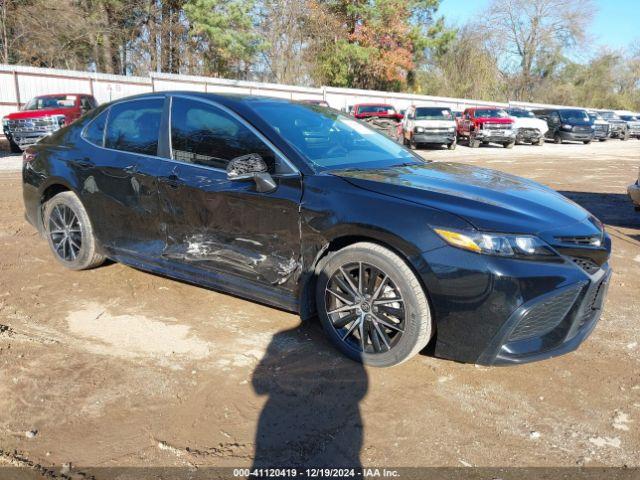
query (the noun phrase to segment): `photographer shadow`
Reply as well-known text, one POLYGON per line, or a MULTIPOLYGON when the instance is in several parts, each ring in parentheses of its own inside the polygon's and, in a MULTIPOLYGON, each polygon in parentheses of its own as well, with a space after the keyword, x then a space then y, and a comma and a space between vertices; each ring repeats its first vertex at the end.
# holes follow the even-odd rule
POLYGON ((260 415, 255 439, 256 447, 253 468, 295 468, 324 467, 361 469, 360 454, 363 441, 363 425, 359 405, 368 388, 368 377, 363 365, 343 357, 328 344, 316 322, 305 322, 298 327, 277 333, 272 339, 263 358, 253 373, 252 385, 258 395, 267 395, 268 399, 260 415))

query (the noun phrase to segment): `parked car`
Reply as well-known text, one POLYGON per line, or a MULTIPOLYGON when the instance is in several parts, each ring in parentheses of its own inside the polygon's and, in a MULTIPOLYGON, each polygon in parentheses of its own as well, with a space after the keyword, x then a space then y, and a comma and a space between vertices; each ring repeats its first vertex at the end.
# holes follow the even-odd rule
POLYGON ((611 125, 608 121, 604 120, 602 116, 598 112, 594 111, 587 111, 588 115, 591 121, 594 128, 594 139, 603 142, 609 138, 611 125))
POLYGON ((634 138, 640 139, 640 119, 633 112, 625 111, 615 111, 616 115, 627 124, 629 137, 634 138))
POLYGON ((636 210, 640 212, 640 170, 639 168, 638 178, 634 184, 629 185, 628 190, 628 194, 632 201, 636 210))
POLYGON ((534 114, 538 117, 546 121, 549 128, 546 134, 546 138, 552 139, 555 143, 560 144, 566 141, 579 141, 589 145, 594 137, 594 128, 586 111, 582 109, 559 108, 535 109, 534 114))
POLYGON ((435 356, 483 364, 514 364, 548 358, 574 350, 592 331, 600 315, 609 277, 610 239, 600 223, 584 209, 544 185, 496 171, 458 163, 426 162, 413 152, 343 113, 280 99, 187 92, 156 92, 108 103, 29 148, 23 154, 23 195, 27 218, 47 240, 55 259, 75 271, 98 266, 107 258, 147 270, 300 313, 305 319, 317 312, 329 340, 348 357, 375 366, 391 366, 409 359, 432 341, 435 356))
POLYGON ((516 144, 521 143, 529 143, 533 145, 544 145, 544 136, 548 129, 546 122, 538 118, 529 110, 518 108, 511 108, 506 110, 509 115, 514 121, 513 127, 516 132, 516 144))
POLYGON ((2 119, 3 131, 9 143, 12 152, 18 153, 28 146, 33 144, 43 137, 51 134, 63 126, 71 123, 84 114, 97 106, 97 102, 93 96, 85 94, 51 94, 34 97, 19 111, 8 115, 2 119))
POLYGON ((403 116, 390 104, 367 103, 355 104, 352 111, 353 117, 364 120, 372 118, 376 118, 389 119, 398 122, 402 120, 403 116))
POLYGON ((467 108, 463 113, 462 117, 458 122, 458 137, 467 140, 470 147, 476 148, 483 144, 488 144, 491 142, 502 144, 505 148, 512 148, 515 143, 516 133, 513 127, 514 122, 504 109, 495 107, 478 107, 476 108, 467 108))
POLYGON ((456 125, 451 110, 447 107, 419 106, 412 106, 408 109, 404 118, 399 127, 401 132, 401 136, 403 143, 413 149, 415 149, 424 144, 445 145, 451 150, 455 149, 457 141, 456 136, 456 125))
POLYGON ((599 111, 601 117, 610 124, 610 131, 609 138, 618 138, 624 141, 628 140, 629 136, 629 131, 627 123, 616 115, 614 111, 599 111))

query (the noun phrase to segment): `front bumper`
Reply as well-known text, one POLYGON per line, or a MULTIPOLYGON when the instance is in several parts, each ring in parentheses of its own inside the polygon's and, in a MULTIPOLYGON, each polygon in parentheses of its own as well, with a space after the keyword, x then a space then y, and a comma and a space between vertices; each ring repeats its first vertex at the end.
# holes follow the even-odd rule
POLYGON ((504 143, 508 143, 515 142, 516 138, 516 132, 513 130, 504 130, 496 131, 479 129, 473 133, 472 138, 483 142, 504 143))
POLYGON ((633 138, 640 138, 640 128, 636 127, 633 127, 629 129, 629 136, 633 138))
POLYGON ((415 143, 436 144, 450 144, 454 142, 456 138, 456 134, 455 131, 451 132, 448 131, 444 132, 429 132, 429 130, 421 132, 413 132, 413 139, 415 143))
POLYGON ((540 130, 533 128, 518 128, 516 135, 516 140, 520 142, 530 142, 535 143, 539 142, 539 141, 542 136, 540 130))
POLYGON ((436 323, 435 356, 458 361, 488 365, 525 363, 553 357, 575 350, 590 334, 599 318, 611 273, 608 263, 588 270, 566 256, 562 262, 538 262, 480 255, 446 246, 423 254, 418 269, 430 298, 436 323))
POLYGON ((636 208, 640 208, 640 183, 639 185, 640 180, 635 183, 629 186, 627 190, 629 196, 634 204, 636 208))
POLYGON ((560 137, 565 141, 573 141, 580 142, 593 140, 594 136, 593 132, 589 133, 581 133, 571 132, 559 130, 560 137))

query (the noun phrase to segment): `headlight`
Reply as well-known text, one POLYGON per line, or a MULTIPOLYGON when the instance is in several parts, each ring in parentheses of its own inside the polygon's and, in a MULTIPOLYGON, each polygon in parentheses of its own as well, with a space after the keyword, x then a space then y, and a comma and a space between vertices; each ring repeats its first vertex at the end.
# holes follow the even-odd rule
POLYGON ((572 130, 572 125, 567 124, 563 124, 561 127, 562 129, 567 130, 572 130))
POLYGON ((415 127, 414 131, 417 133, 421 133, 424 132, 424 128, 422 127, 415 127))
POLYGON ((477 253, 482 254, 516 258, 533 259, 543 259, 548 260, 557 256, 550 246, 536 236, 528 235, 493 233, 463 231, 457 231, 435 228, 435 232, 450 245, 477 253))
POLYGON ((9 120, 5 118, 3 118, 2 121, 3 128, 4 127, 8 126, 9 122, 9 120))

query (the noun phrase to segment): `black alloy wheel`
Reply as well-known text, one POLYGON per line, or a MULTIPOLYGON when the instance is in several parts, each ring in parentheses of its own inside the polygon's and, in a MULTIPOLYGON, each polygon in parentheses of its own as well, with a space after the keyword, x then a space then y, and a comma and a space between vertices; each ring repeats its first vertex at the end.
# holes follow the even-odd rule
POLYGON ((402 294, 387 274, 377 267, 363 262, 342 265, 330 279, 326 287, 325 304, 326 312, 340 338, 352 348, 364 353, 378 353, 389 351, 400 339, 404 331, 406 314, 402 294))
POLYGON ((73 262, 78 258, 82 245, 82 231, 78 217, 75 213, 69 206, 62 204, 58 204, 53 207, 49 218, 48 232, 55 251, 60 258, 68 262, 73 262))

